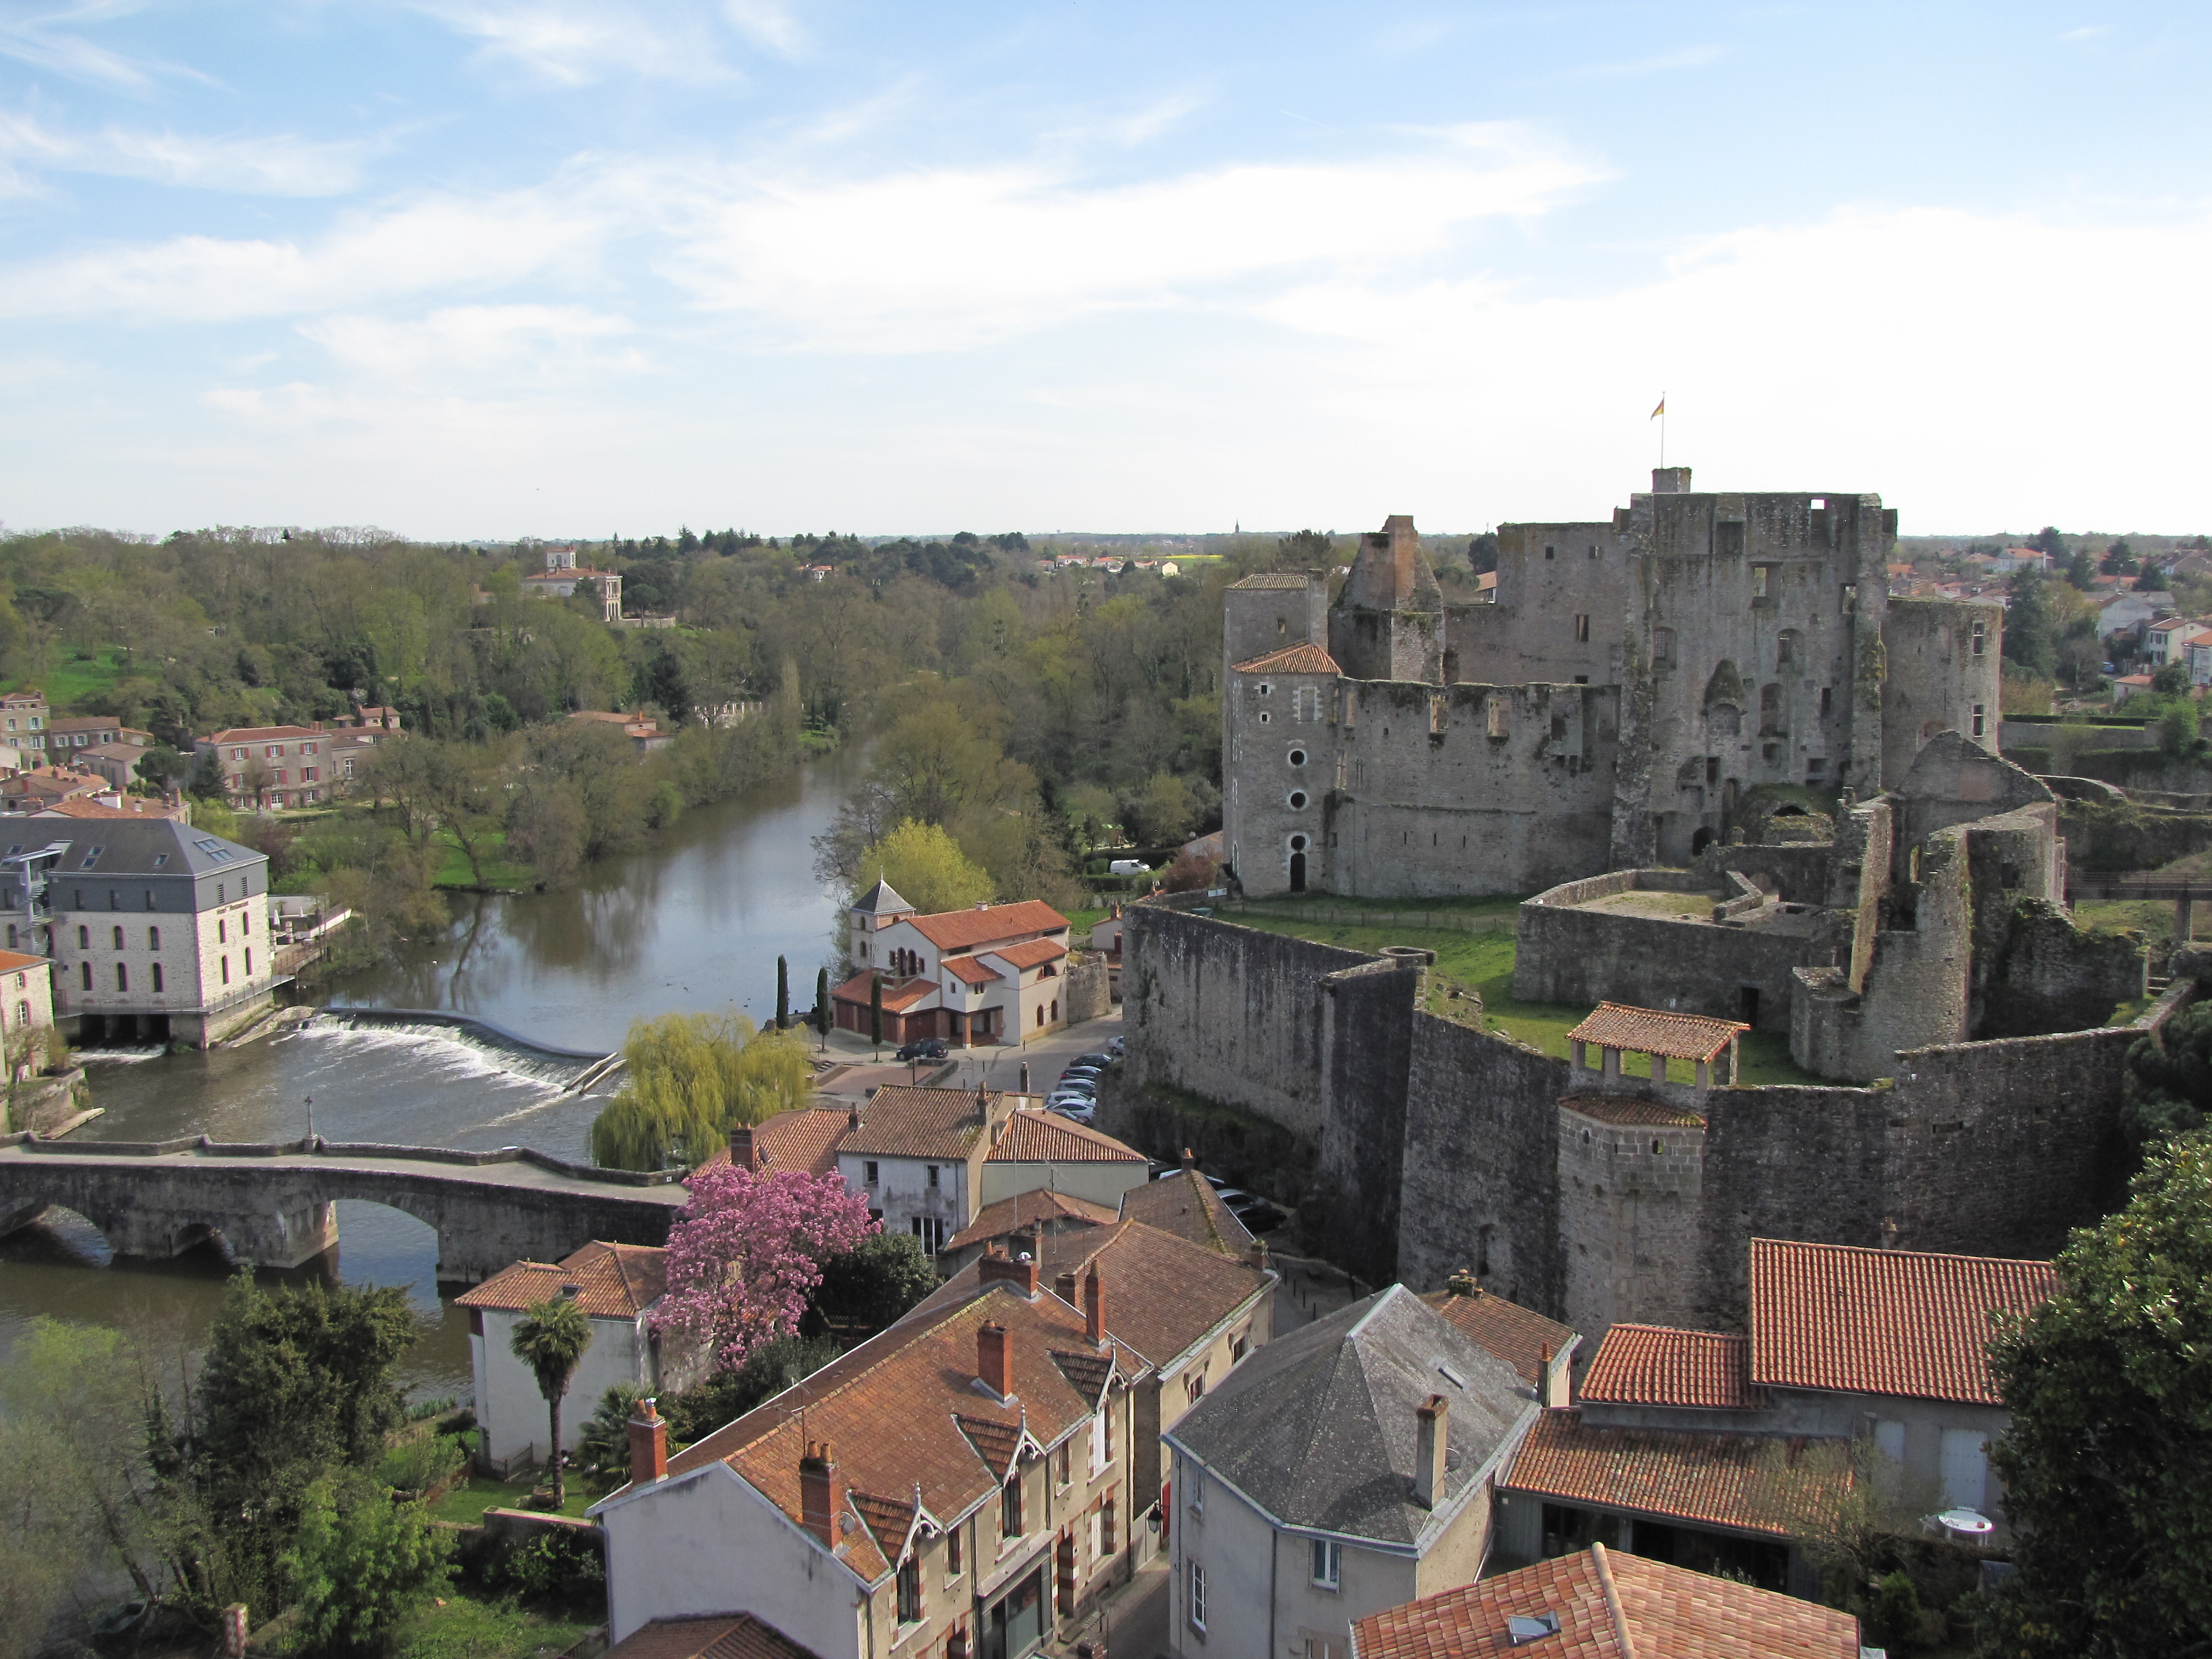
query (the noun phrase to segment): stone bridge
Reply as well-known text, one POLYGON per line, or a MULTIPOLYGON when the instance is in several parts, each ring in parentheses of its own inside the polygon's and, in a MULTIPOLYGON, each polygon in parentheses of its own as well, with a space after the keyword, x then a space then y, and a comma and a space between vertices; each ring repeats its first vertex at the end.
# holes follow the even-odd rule
POLYGON ((661 1245, 687 1195, 676 1172, 642 1174, 569 1164, 525 1148, 481 1152, 311 1139, 288 1143, 219 1144, 200 1138, 156 1143, 45 1142, 20 1135, 0 1139, 0 1237, 35 1221, 52 1206, 76 1212, 100 1231, 118 1255, 167 1259, 218 1236, 239 1264, 290 1268, 311 1261, 338 1241, 333 1203, 351 1199, 390 1206, 428 1224, 438 1234, 440 1279, 477 1282, 519 1258, 554 1261, 590 1240, 661 1245))

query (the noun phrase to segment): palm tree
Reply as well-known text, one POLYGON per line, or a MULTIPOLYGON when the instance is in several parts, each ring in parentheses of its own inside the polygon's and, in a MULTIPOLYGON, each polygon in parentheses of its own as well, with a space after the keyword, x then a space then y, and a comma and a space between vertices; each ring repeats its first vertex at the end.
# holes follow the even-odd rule
POLYGON ((549 1407, 552 1504, 556 1511, 564 1503, 562 1458, 561 1405, 578 1364, 593 1340, 590 1320, 571 1292, 564 1291, 562 1296, 530 1306, 514 1328, 510 1347, 515 1356, 532 1369, 549 1407))

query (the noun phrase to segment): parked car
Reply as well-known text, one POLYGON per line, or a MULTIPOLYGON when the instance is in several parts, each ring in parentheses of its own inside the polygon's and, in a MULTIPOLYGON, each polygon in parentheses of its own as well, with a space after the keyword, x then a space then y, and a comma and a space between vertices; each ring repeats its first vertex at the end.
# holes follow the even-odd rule
POLYGON ((1101 1074, 1091 1068, 1071 1068, 1062 1073, 1059 1080, 1061 1084, 1078 1083, 1087 1085, 1096 1090, 1101 1074))
POLYGON ((1209 1175, 1203 1176, 1218 1193, 1227 1190, 1237 1190, 1232 1188, 1228 1188, 1226 1182, 1223 1178, 1209 1175))
POLYGON ((1053 1091, 1053 1097, 1057 1098, 1065 1096, 1077 1096, 1087 1100, 1095 1100, 1097 1094, 1096 1085, 1083 1080, 1064 1082, 1056 1085, 1053 1091))
POLYGON ((1233 1213, 1238 1209, 1240 1201, 1246 1202, 1258 1201, 1254 1196, 1237 1188, 1217 1188, 1217 1195, 1233 1213))
POLYGON ((1106 1046, 1108 1051, 1117 1060, 1121 1058, 1125 1054, 1126 1036, 1117 1035, 1109 1041, 1106 1046))
POLYGON ((1089 1126, 1095 1117, 1095 1108, 1086 1103, 1073 1103, 1057 1105, 1051 1108, 1052 1111, 1073 1121, 1089 1126))
POLYGON ((1093 1066, 1103 1069, 1115 1064, 1118 1057, 1109 1053, 1091 1053, 1079 1055, 1070 1063, 1072 1066, 1084 1067, 1093 1066))
POLYGON ((1267 1200, 1261 1199, 1242 1207, 1232 1206, 1232 1212, 1248 1230, 1255 1235, 1268 1232, 1281 1225, 1286 1218, 1285 1212, 1267 1200))
POLYGON ((1140 860, 1126 859, 1111 860, 1109 866, 1109 874, 1123 877, 1145 875, 1150 873, 1149 867, 1140 860))
POLYGON ((897 1049, 896 1058, 901 1061, 912 1061, 919 1060, 939 1060, 946 1057, 947 1047, 944 1040, 931 1038, 913 1040, 897 1049))

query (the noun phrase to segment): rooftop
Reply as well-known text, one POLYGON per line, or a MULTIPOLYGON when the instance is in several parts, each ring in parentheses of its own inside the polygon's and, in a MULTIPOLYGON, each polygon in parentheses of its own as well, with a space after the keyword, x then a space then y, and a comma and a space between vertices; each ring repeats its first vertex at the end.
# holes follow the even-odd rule
POLYGON ((1286 647, 1235 665, 1233 672, 1257 673, 1273 672, 1336 675, 1341 672, 1338 664, 1322 647, 1309 642, 1286 647))
POLYGON ((840 1154, 922 1158, 956 1161, 966 1158, 984 1126, 986 1114, 1003 1115, 1003 1094, 980 1096, 976 1091, 886 1085, 878 1088, 864 1106, 860 1127, 849 1130, 839 1148, 840 1154))
POLYGON ((1577 1411, 1547 1411, 1531 1430, 1499 1486, 1559 1500, 1772 1536, 1789 1536, 1796 1504, 1791 1487, 1814 1492, 1832 1477, 1827 1468, 1799 1462, 1805 1446, 1821 1443, 1760 1436, 1590 1426, 1577 1411))
POLYGON ((838 1146, 851 1124, 847 1109, 809 1106, 777 1114, 750 1127, 732 1130, 731 1144, 707 1160, 709 1164, 744 1158, 750 1167, 771 1172, 803 1171, 818 1176, 836 1171, 838 1146))
POLYGON ((910 915, 904 918, 942 951, 966 951, 999 941, 1013 941, 1030 935, 1064 932, 1071 927, 1068 919, 1046 902, 1034 900, 923 915, 910 915))
POLYGON ((1524 1381, 1535 1387, 1541 1382, 1546 1348, 1555 1358, 1580 1338, 1571 1328, 1548 1319, 1502 1297, 1479 1289, 1471 1297, 1449 1290, 1425 1294, 1420 1299, 1469 1340, 1515 1368, 1524 1381))
POLYGON ((1115 1163, 1146 1164, 1145 1155, 1100 1131, 1046 1111, 1028 1108, 1016 1109, 986 1160, 994 1163, 1115 1163))
POLYGON ((1769 1401, 1749 1381, 1749 1339, 1741 1335, 1618 1323, 1608 1331, 1584 1379, 1581 1395, 1585 1401, 1718 1409, 1765 1409, 1769 1401))
POLYGON ((578 1285, 577 1299, 587 1315, 599 1318, 633 1319, 659 1299, 665 1286, 665 1249, 655 1247, 595 1242, 585 1245, 556 1265, 519 1261, 456 1299, 459 1306, 517 1312, 557 1297, 567 1285, 578 1285))
POLYGON ((2051 1296, 2058 1283, 2049 1262, 1875 1249, 1753 1238, 1751 1246, 1751 1381, 1764 1385, 1991 1404, 2002 1401, 1986 1357, 1996 1312, 2029 1314, 2051 1296))
POLYGON ((1607 1048, 1705 1062, 1711 1061, 1751 1026, 1741 1023, 1601 1001, 1596 1010, 1568 1034, 1568 1039, 1607 1048))
POLYGON ((1116 1218, 1115 1212, 1107 1206, 1046 1188, 1036 1188, 991 1204, 978 1212, 969 1225, 947 1240, 944 1249, 952 1250, 1007 1237, 1051 1221, 1098 1226, 1111 1224, 1116 1218))
POLYGON ((605 1651, 605 1659, 819 1659, 814 1650, 799 1645, 748 1613, 699 1617, 653 1620, 605 1651))
POLYGON ((1065 957, 1068 953, 1066 946, 1059 941, 1049 939, 1037 939, 1014 945, 992 948, 989 953, 1018 969, 1026 969, 1065 957))
POLYGON ((1547 1560, 1402 1605, 1359 1620, 1352 1631, 1352 1659, 1467 1659, 1514 1653, 1530 1638, 1516 1639, 1508 1619, 1555 1619, 1558 1628, 1529 1650, 1544 1659, 1859 1659, 1859 1630, 1855 1618, 1816 1604, 1594 1545, 1586 1552, 1547 1560))
MULTIPOLYGON (((938 990, 938 983, 934 979, 918 977, 892 979, 885 975, 881 1004, 888 1012, 901 1012, 938 990)), ((863 969, 832 991, 833 1000, 844 1001, 866 1006, 872 1004, 872 983, 878 976, 874 969, 863 969)))
POLYGON ((1195 1169, 1182 1169, 1122 1194, 1119 1218, 1144 1224, 1224 1254, 1243 1256, 1253 1242, 1251 1234, 1220 1199, 1212 1186, 1195 1169))
POLYGON ((1243 578, 1230 586, 1241 590, 1278 589, 1304 589, 1310 580, 1306 573, 1285 571, 1258 573, 1243 578))

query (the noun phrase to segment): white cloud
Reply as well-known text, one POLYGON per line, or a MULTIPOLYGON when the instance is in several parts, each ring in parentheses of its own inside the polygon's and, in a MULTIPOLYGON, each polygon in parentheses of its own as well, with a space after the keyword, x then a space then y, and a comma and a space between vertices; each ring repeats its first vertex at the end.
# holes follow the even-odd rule
POLYGON ((488 375, 543 384, 640 368, 643 360, 635 349, 605 349, 637 331, 629 320, 575 306, 521 305, 462 306, 437 310, 417 320, 402 321, 372 315, 348 314, 301 325, 300 333, 325 348, 340 365, 378 379, 416 381, 459 374, 477 380, 488 375))
POLYGON ((1041 168, 938 169, 849 180, 762 179, 699 204, 662 270, 702 303, 821 349, 885 351, 942 350, 1000 339, 1104 311, 1173 307, 1213 301, 1227 289, 1262 278, 1279 282, 1303 268, 1389 268, 1437 252, 1474 221, 1542 213, 1601 175, 1595 168, 1510 128, 1481 126, 1455 130, 1407 153, 1356 163, 1236 166, 1132 185, 1089 188, 1041 168))
POLYGON ((27 6, 17 2, 0 8, 0 55, 76 80, 128 92, 145 92, 161 76, 182 76, 205 81, 206 77, 177 64, 125 55, 99 45, 73 29, 77 26, 100 23, 139 9, 128 0, 75 0, 58 5, 27 6))
POLYGON ((674 0, 635 4, 623 0, 412 0, 416 8, 482 45, 483 55, 491 62, 512 65, 533 79, 568 87, 592 84, 619 72, 697 84, 730 80, 736 72, 724 61, 714 26, 693 7, 674 0))
POLYGON ((1588 65, 1565 70, 1557 78, 1566 81, 1597 81, 1639 78, 1682 69, 1700 67, 1716 61, 1722 54, 1720 46, 1707 45, 1688 47, 1636 60, 1588 65))
POLYGON ((805 54, 810 45, 789 4, 781 0, 724 0, 724 10, 732 25, 757 46, 788 58, 805 54))
POLYGON ((342 193, 358 184, 365 161, 387 147, 383 140, 312 141, 289 136, 240 137, 185 135, 106 126, 93 133, 73 133, 49 127, 30 114, 0 111, 0 158, 36 167, 137 178, 179 186, 276 195, 311 196, 342 193))

